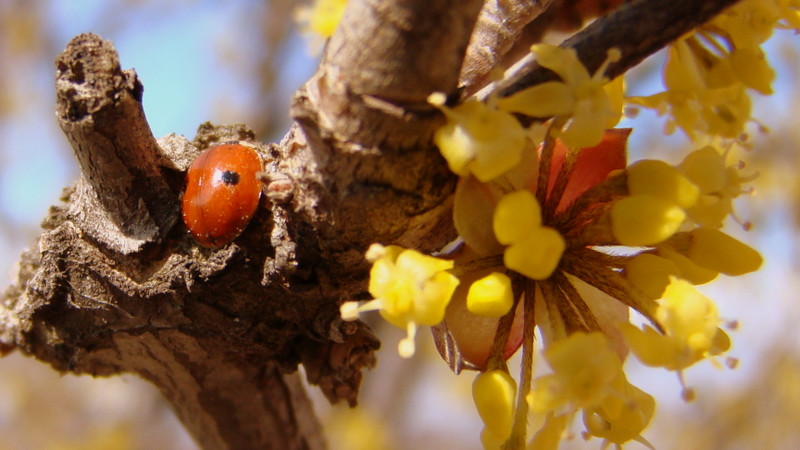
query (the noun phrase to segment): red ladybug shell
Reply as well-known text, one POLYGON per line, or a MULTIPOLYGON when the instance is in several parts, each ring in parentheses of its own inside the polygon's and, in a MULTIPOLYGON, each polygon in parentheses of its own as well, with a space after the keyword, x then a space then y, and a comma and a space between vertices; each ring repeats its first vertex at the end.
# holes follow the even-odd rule
POLYGON ((210 148, 200 154, 190 167, 187 174, 187 183, 182 203, 182 212, 185 225, 199 244, 206 247, 215 247, 229 243, 243 231, 257 209, 262 189, 256 174, 262 170, 262 161, 256 151, 249 147, 236 143, 227 143, 210 148))

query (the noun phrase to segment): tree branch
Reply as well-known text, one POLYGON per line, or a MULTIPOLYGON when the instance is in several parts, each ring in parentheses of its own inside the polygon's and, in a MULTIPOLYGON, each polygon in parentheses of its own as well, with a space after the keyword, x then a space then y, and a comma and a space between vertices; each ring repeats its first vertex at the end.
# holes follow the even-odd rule
POLYGON ((216 249, 199 249, 182 225, 173 226, 185 169, 201 149, 228 140, 248 140, 269 162, 267 176, 276 170, 275 149, 252 141, 253 133, 242 126, 201 126, 194 143, 175 135, 154 141, 141 109, 141 85, 133 71, 121 71, 113 46, 93 34, 83 34, 72 40, 58 59, 58 113, 84 171, 84 179, 64 193, 65 204, 51 208, 35 251, 22 254, 17 282, 4 293, 0 305, 0 346, 5 352, 14 347, 52 365, 57 370, 101 376, 133 371, 156 384, 203 448, 323 448, 316 419, 294 371, 302 360, 333 403, 343 399, 354 405, 363 368, 372 366, 378 343, 363 323, 343 323, 338 316, 338 302, 363 292, 363 274, 331 283, 313 243, 319 237, 297 218, 290 205, 264 202, 246 231, 232 244, 216 249))
POLYGON ((427 102, 427 96, 436 91, 452 93, 456 90, 459 73, 470 35, 482 4, 481 0, 456 1, 450 0, 405 0, 389 2, 378 0, 351 0, 348 4, 342 21, 330 41, 322 63, 317 73, 305 86, 293 105, 293 117, 302 120, 311 119, 320 125, 323 137, 333 137, 336 141, 356 143, 362 147, 381 147, 391 149, 409 149, 419 144, 430 145, 430 136, 442 119, 427 102))
POLYGON ((451 196, 456 179, 432 144, 432 134, 444 118, 426 102, 428 95, 436 90, 455 94, 462 60, 482 1, 406 0, 394 2, 375 0, 354 0, 349 2, 342 21, 331 39, 319 70, 295 96, 291 110, 297 124, 280 147, 285 149, 289 143, 298 144, 304 151, 281 154, 295 169, 284 167, 297 183, 296 210, 325 237, 321 243, 330 260, 346 272, 363 261, 363 251, 373 242, 393 243, 425 250, 437 250, 454 237, 450 214, 451 196))
MULTIPOLYGON (((77 36, 58 59, 58 116, 84 172, 80 183, 64 191, 64 204, 51 208, 35 251, 23 254, 16 283, 3 294, 0 304, 0 352, 15 347, 63 371, 105 376, 125 371, 136 373, 158 385, 196 439, 205 448, 321 448, 318 425, 293 373, 302 361, 310 381, 319 384, 330 400, 355 403, 363 368, 372 366, 379 343, 363 323, 342 323, 337 307, 344 300, 364 298, 368 269, 362 253, 371 242, 394 243, 424 251, 436 250, 453 238, 452 199, 456 179, 432 144, 431 135, 444 119, 425 100, 432 91, 445 91, 454 99, 461 65, 481 5, 481 1, 413 0, 351 0, 339 31, 332 39, 320 70, 295 97, 291 110, 296 122, 280 144, 253 143, 253 132, 242 126, 201 126, 193 142, 173 135, 154 141, 141 109, 141 85, 132 71, 121 71, 113 46, 90 34, 77 36), (185 169, 200 150, 227 140, 247 140, 266 160, 264 179, 279 178, 292 187, 293 196, 264 200, 247 229, 233 243, 214 249, 199 248, 175 217, 185 169)), ((587 28, 564 45, 574 46, 591 72, 599 66, 608 47, 621 47, 624 59, 608 72, 614 76, 735 1, 636 1, 587 28)), ((504 96, 554 76, 528 63, 498 90, 504 96)))
POLYGON ((149 128, 140 102, 143 88, 133 71, 121 71, 117 56, 110 43, 97 39, 92 35, 80 35, 56 61, 57 71, 56 86, 58 122, 73 147, 83 176, 77 188, 76 196, 80 198, 68 213, 71 220, 94 239, 121 253, 126 254, 141 250, 143 245, 163 238, 177 220, 177 193, 181 188, 168 186, 161 166, 168 166, 160 154, 156 141, 149 128))
MULTIPOLYGON (((606 59, 608 48, 619 48, 623 57, 617 62, 610 65, 606 71, 606 76, 613 79, 640 63, 644 59, 684 34, 703 24, 740 0, 707 0, 699 2, 695 0, 634 0, 624 4, 610 14, 600 18, 572 37, 561 44, 562 47, 573 48, 577 51, 579 58, 590 73, 596 71, 606 59)), ((504 98, 530 86, 559 79, 556 74, 539 66, 530 54, 510 69, 503 80, 476 95, 481 99, 493 94, 504 98)))

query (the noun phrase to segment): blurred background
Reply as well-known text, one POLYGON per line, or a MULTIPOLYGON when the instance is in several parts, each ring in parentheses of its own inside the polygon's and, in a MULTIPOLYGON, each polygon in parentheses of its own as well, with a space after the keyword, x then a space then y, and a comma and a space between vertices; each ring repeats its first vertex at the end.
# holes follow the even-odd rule
MULTIPOLYGON (((293 18, 299 3, 292 0, 215 2, 210 0, 91 0, 76 2, 49 0, 0 0, 0 290, 11 282, 18 253, 33 244, 48 206, 56 202, 62 188, 74 182, 79 174, 69 146, 57 126, 54 114, 54 59, 72 37, 88 30, 114 42, 124 68, 134 68, 145 86, 144 108, 156 138, 174 132, 192 139, 199 124, 245 122, 262 140, 275 141, 289 128, 288 105, 291 94, 315 71, 319 42, 301 34, 293 18)), ((753 197, 742 196, 737 202, 737 216, 754 224, 750 233, 731 223, 728 232, 760 250, 767 260, 760 272, 735 279, 721 278, 700 289, 715 301, 725 318, 740 322, 731 354, 741 361, 735 370, 717 369, 707 362, 685 371, 687 384, 697 389, 697 401, 687 404, 680 399, 680 384, 673 373, 638 367, 633 357, 627 362, 630 381, 658 397, 656 416, 644 436, 659 449, 795 449, 800 447, 800 291, 797 287, 800 182, 796 174, 800 166, 800 128, 797 123, 800 38, 778 31, 766 47, 778 75, 771 98, 754 94, 754 116, 771 130, 766 135, 752 125, 753 150, 744 155, 746 173, 759 172, 753 197)), ((154 387, 130 374, 104 380, 57 374, 50 367, 14 352, 0 361, 0 449, 196 449, 154 387)), ((471 373, 454 376, 441 361, 424 333, 418 339, 419 353, 409 361, 399 361, 394 348, 402 333, 377 321, 373 324, 384 341, 377 368, 365 377, 360 408, 330 407, 314 387, 310 388, 333 449, 479 448, 480 422, 470 399, 471 373)), ((684 135, 663 136, 663 119, 644 111, 622 125, 636 127, 629 147, 632 160, 655 155, 678 163, 691 148, 684 135)), ((629 77, 631 95, 645 95, 659 90, 661 55, 654 56, 629 77)), ((576 427, 575 437, 563 448, 599 448, 600 441, 583 442, 576 427)), ((634 442, 628 448, 646 448, 634 442)))

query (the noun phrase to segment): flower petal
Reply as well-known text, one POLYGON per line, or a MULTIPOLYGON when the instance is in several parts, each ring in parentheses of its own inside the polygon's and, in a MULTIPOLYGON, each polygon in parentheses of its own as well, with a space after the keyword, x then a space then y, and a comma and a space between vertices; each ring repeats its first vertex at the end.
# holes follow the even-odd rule
MULTIPOLYGON (((612 171, 624 169, 627 163, 626 143, 631 132, 630 128, 606 129, 602 140, 598 145, 581 149, 579 153, 563 195, 558 204, 556 212, 560 212, 566 209, 576 199, 590 188, 606 179, 612 171)), ((555 184, 557 176, 565 160, 568 148, 563 142, 557 139, 552 159, 548 184, 548 197, 555 184)))
MULTIPOLYGON (((477 271, 469 275, 469 280, 465 276, 461 277, 461 282, 447 307, 443 323, 452 339, 451 348, 471 367, 483 369, 488 359, 499 319, 481 316, 469 312, 466 302, 468 290, 473 280, 470 278, 479 279, 498 269, 493 268, 482 271, 477 271)), ((515 316, 510 335, 504 349, 503 356, 507 358, 514 354, 522 343, 523 319, 522 301, 520 301, 515 312, 515 316)), ((435 335, 435 340, 444 338, 435 335)), ((437 343, 437 348, 442 347, 441 343, 437 343)), ((447 359, 449 356, 442 355, 447 359)))
POLYGON ((523 90, 508 97, 496 100, 498 108, 504 111, 524 114, 531 117, 548 117, 569 114, 574 106, 575 98, 571 88, 561 82, 554 81, 540 84, 523 90))
POLYGON ((503 247, 496 239, 492 226, 495 206, 503 194, 493 183, 481 183, 475 177, 468 175, 459 179, 455 193, 453 217, 455 229, 470 249, 483 256, 488 256, 502 253, 503 247))

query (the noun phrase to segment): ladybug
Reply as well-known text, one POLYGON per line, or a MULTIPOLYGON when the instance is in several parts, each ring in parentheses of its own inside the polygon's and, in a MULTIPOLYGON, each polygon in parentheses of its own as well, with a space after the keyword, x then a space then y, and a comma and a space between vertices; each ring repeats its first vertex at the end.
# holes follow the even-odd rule
POLYGON ((198 156, 189 169, 187 175, 187 183, 182 202, 182 212, 184 223, 196 241, 201 245, 207 247, 217 247, 228 243, 235 239, 245 228, 257 209, 262 191, 261 183, 257 177, 257 173, 262 171, 262 160, 253 148, 237 143, 225 143, 206 150, 198 156))

